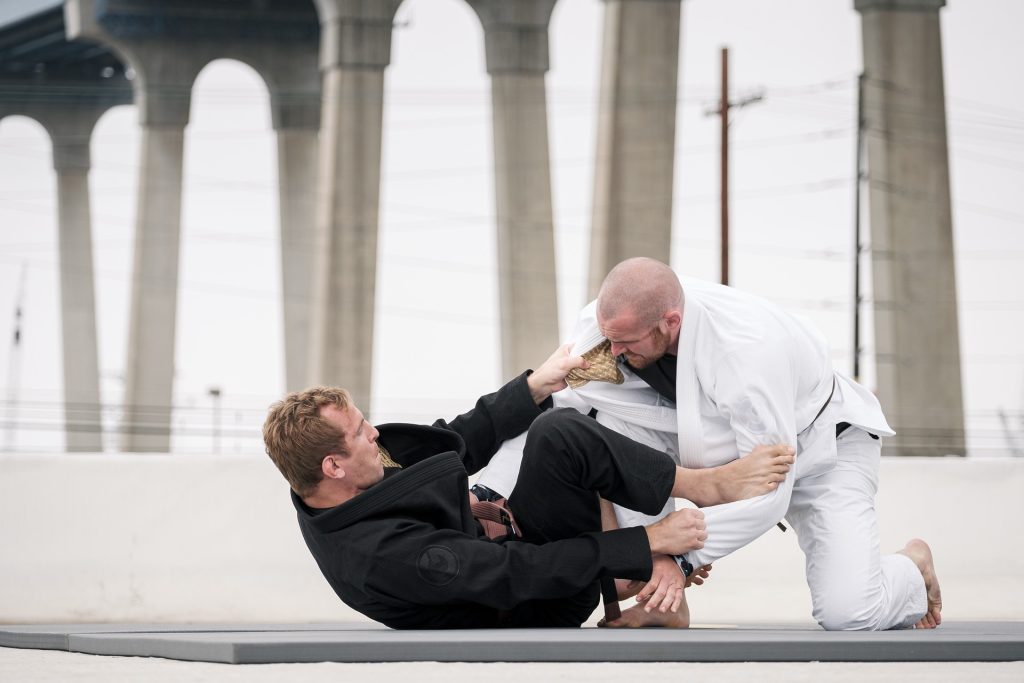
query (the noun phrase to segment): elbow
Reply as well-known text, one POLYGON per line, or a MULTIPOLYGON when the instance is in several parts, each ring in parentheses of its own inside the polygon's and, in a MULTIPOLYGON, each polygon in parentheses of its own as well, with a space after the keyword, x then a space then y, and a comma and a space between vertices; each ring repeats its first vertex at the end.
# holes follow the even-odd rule
POLYGON ((782 487, 771 493, 763 495, 760 499, 763 505, 762 512, 762 517, 765 529, 768 530, 784 518, 790 505, 792 487, 788 482, 784 482, 782 487))

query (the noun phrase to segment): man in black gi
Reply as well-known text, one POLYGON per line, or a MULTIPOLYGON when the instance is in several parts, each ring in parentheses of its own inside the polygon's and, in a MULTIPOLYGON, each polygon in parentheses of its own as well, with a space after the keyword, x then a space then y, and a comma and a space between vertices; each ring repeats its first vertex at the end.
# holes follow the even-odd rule
MULTIPOLYGON (((680 554, 701 547, 706 536, 700 510, 680 510, 654 525, 601 532, 599 496, 641 511, 660 512, 669 496, 682 496, 685 489, 711 491, 736 474, 678 468, 666 455, 606 429, 572 409, 550 410, 550 394, 565 387, 566 373, 587 363, 562 347, 534 372, 526 372, 494 393, 480 398, 473 409, 449 422, 439 420, 429 427, 409 424, 370 425, 343 389, 315 388, 289 395, 271 407, 263 432, 268 454, 289 482, 302 535, 328 582, 345 604, 392 628, 579 627, 597 606, 600 578, 650 579, 653 553, 680 554), (466 477, 485 466, 502 442, 531 427, 518 483, 509 501, 524 536, 489 540, 471 514, 466 477)), ((751 497, 783 477, 792 459, 780 449, 761 460, 758 470, 746 469, 751 497)), ((682 584, 677 582, 652 598, 662 611, 677 608, 682 598, 682 584)))

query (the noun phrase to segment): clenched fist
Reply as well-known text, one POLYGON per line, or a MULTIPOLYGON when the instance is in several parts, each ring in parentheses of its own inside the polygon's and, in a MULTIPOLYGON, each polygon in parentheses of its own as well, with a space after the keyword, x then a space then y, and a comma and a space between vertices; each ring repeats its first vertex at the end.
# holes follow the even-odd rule
POLYGON ((707 535, 703 512, 696 509, 684 509, 673 512, 663 519, 651 525, 646 528, 652 552, 673 555, 679 555, 694 550, 703 548, 707 535))
POLYGON ((571 344, 567 344, 560 347, 540 366, 526 379, 533 399, 539 405, 552 394, 567 387, 565 379, 573 369, 589 367, 589 363, 580 356, 570 356, 571 344))

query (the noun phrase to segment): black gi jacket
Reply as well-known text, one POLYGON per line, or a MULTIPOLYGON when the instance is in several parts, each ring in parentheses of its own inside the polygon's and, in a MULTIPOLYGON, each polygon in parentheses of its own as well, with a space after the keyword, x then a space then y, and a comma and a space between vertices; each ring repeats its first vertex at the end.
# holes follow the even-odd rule
MULTIPOLYGON (((650 578, 650 548, 643 528, 632 528, 603 533, 585 533, 578 537, 537 545, 518 540, 492 541, 484 537, 469 508, 467 475, 484 467, 503 441, 524 431, 541 411, 531 398, 524 374, 492 394, 479 398, 474 409, 447 423, 440 419, 431 427, 407 424, 379 425, 379 441, 403 469, 387 469, 383 481, 339 506, 325 510, 309 509, 293 491, 292 496, 303 537, 328 582, 346 605, 392 628, 473 628, 502 626, 504 613, 527 601, 572 597, 589 588, 602 576, 644 579, 650 578)), ((557 515, 557 499, 551 510, 557 515)))

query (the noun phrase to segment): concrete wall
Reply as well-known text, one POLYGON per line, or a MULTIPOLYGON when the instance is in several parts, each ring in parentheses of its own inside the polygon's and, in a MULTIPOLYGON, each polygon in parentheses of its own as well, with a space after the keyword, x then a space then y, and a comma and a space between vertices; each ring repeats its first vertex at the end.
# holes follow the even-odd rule
MULTIPOLYGON (((95 455, 32 455, 0 454, 0 622, 165 621, 322 621, 364 619, 337 600, 304 548, 283 480, 265 456, 95 455)), ((1019 527, 1024 516, 1024 459, 883 459, 881 488, 878 498, 883 550, 895 550, 914 534, 931 541, 943 587, 946 619, 995 619, 1024 617, 1024 592, 1019 589, 1024 566, 1019 527)), ((774 531, 715 566, 708 584, 688 591, 694 622, 809 621, 810 606, 794 532, 774 531)))

